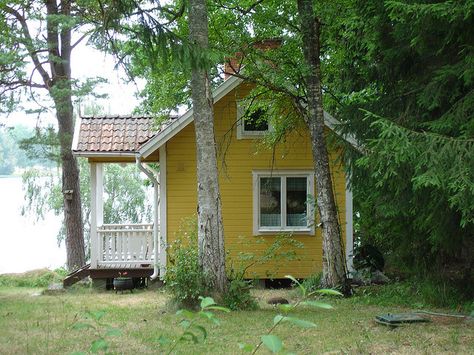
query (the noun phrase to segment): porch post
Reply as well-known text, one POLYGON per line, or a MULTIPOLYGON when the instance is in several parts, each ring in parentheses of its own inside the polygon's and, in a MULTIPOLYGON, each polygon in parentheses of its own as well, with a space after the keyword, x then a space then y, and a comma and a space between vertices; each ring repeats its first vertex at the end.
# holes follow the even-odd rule
POLYGON ((167 170, 166 143, 159 148, 159 156, 160 162, 159 166, 160 198, 159 210, 160 214, 160 239, 158 249, 159 258, 160 274, 160 278, 163 278, 166 272, 167 260, 167 187, 167 183, 166 179, 167 175, 167 170))
POLYGON ((102 226, 103 222, 103 164, 91 162, 90 164, 91 194, 90 192, 91 212, 90 239, 91 245, 91 268, 94 269, 98 267, 99 251, 99 243, 97 230, 99 226, 102 226))

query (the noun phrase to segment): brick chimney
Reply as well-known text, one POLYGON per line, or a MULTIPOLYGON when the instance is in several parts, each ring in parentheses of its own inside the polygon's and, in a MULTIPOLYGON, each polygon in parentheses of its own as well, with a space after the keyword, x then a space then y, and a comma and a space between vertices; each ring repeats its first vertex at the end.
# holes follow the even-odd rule
POLYGON ((240 70, 243 59, 243 54, 242 52, 238 52, 232 57, 228 57, 225 59, 224 68, 224 80, 226 80, 234 74, 238 74, 240 70))
MULTIPOLYGON (((225 59, 224 68, 224 80, 228 79, 228 78, 234 74, 238 74, 240 72, 241 66, 245 56, 243 52, 237 52, 234 57, 229 57, 225 59)), ((278 48, 282 45, 282 39, 278 38, 268 39, 260 40, 255 42, 251 45, 254 49, 258 49, 262 51, 266 51, 278 48)))

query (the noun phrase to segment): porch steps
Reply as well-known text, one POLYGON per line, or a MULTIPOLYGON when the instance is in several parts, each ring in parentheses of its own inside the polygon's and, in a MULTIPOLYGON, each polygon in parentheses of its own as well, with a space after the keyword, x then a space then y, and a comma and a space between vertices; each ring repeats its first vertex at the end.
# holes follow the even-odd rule
POLYGON ((90 276, 90 264, 87 264, 72 272, 65 277, 63 281, 63 286, 66 287, 71 286, 76 283, 88 276, 90 276))

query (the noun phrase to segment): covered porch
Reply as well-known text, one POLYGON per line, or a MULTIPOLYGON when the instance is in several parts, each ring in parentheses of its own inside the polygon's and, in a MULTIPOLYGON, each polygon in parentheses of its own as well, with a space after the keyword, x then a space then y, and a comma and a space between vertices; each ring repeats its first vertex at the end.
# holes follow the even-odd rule
POLYGON ((104 165, 113 162, 98 162, 89 160, 91 179, 91 206, 90 245, 91 249, 90 260, 90 269, 112 269, 116 271, 132 269, 153 269, 158 266, 158 275, 164 275, 165 262, 163 249, 166 245, 164 234, 160 233, 160 174, 153 171, 140 161, 135 162, 141 170, 145 170, 153 185, 153 207, 152 220, 142 223, 128 223, 112 224, 104 223, 104 165))
POLYGON ((74 154, 79 157, 84 157, 88 159, 90 170, 90 265, 87 271, 92 278, 110 278, 126 274, 133 277, 147 277, 156 278, 164 275, 166 266, 166 239, 165 232, 160 229, 160 219, 162 202, 160 196, 166 196, 165 185, 166 171, 162 166, 159 151, 143 160, 138 151, 142 144, 146 142, 155 135, 153 117, 119 116, 115 117, 107 116, 102 117, 81 117, 76 126, 73 147, 74 154), (104 223, 104 173, 106 164, 112 163, 127 164, 135 164, 140 171, 146 175, 153 187, 152 210, 152 218, 138 223, 104 223))

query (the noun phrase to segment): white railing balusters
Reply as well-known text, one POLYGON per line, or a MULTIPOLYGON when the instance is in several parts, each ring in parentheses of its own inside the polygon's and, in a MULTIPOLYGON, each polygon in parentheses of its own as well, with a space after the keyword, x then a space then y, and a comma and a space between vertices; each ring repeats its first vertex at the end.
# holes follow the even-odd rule
POLYGON ((125 265, 132 267, 139 267, 143 264, 152 265, 155 259, 153 252, 153 224, 104 224, 98 228, 97 232, 99 249, 99 254, 98 267, 119 267, 125 265))

